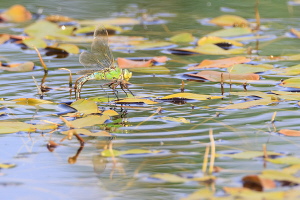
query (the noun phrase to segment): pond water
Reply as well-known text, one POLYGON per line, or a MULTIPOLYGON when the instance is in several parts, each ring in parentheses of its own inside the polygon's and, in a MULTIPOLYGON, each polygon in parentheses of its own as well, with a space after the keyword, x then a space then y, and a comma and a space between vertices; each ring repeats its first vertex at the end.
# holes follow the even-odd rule
MULTIPOLYGON (((185 103, 163 102, 152 105, 137 105, 125 107, 126 117, 112 118, 114 126, 109 132, 115 136, 111 143, 114 150, 122 151, 134 149, 159 150, 159 153, 141 154, 129 154, 113 158, 100 155, 103 148, 111 140, 94 137, 84 137, 85 145, 81 149, 76 138, 59 143, 64 136, 58 131, 51 134, 47 131, 29 134, 25 132, 0 135, 1 154, 0 163, 9 163, 16 164, 15 168, 1 170, 0 185, 0 199, 180 199, 205 186, 196 182, 178 183, 167 183, 149 176, 159 173, 169 173, 186 177, 197 175, 201 176, 201 172, 205 149, 210 142, 209 129, 213 130, 217 153, 233 153, 245 151, 262 151, 263 143, 267 145, 267 150, 299 156, 299 137, 286 137, 278 134, 277 129, 299 129, 299 109, 294 100, 245 109, 220 110, 219 108, 230 104, 243 102, 245 98, 229 95, 229 84, 225 84, 225 98, 206 101, 189 101, 185 103), (183 117, 192 123, 182 123, 162 119, 162 117, 183 117), (51 153, 46 146, 49 140, 62 144, 51 153), (271 121, 273 113, 277 111, 275 129, 271 121), (156 113, 157 108, 161 106, 162 112, 156 113)), ((42 11, 43 15, 59 14, 78 19, 89 19, 119 17, 140 17, 143 13, 160 19, 162 23, 128 26, 132 30, 126 35, 146 37, 150 40, 165 40, 177 33, 188 32, 199 38, 222 28, 200 23, 203 19, 216 17, 223 14, 235 14, 255 23, 254 0, 240 1, 235 0, 187 1, 180 0, 166 1, 116 1, 81 1, 48 1, 28 0, 24 6, 32 12, 42 11)), ((191 65, 198 63, 205 59, 219 59, 227 56, 205 55, 180 55, 166 54, 165 49, 147 50, 138 50, 130 53, 117 51, 113 48, 114 57, 149 57, 165 55, 170 59, 165 66, 169 69, 171 73, 159 74, 133 72, 133 76, 130 80, 130 90, 137 96, 161 97, 180 92, 181 82, 185 80, 185 92, 213 95, 221 95, 220 84, 215 82, 188 81, 184 74, 191 65)), ((287 1, 277 0, 260 1, 259 7, 261 22, 266 28, 264 34, 282 38, 260 42, 259 56, 299 54, 300 40, 286 36, 291 28, 299 28, 300 6, 294 5, 287 1)), ((0 46, 1 59, 10 62, 20 62, 33 61, 36 65, 35 71, 26 72, 0 72, 0 97, 9 100, 20 98, 39 98, 32 76, 40 83, 44 74, 35 50, 23 50, 12 44, 5 44, 0 46)), ((79 55, 74 54, 62 59, 42 55, 49 69, 49 74, 45 83, 51 90, 45 94, 44 99, 57 103, 74 101, 74 93, 71 99, 68 87, 68 73, 57 69, 69 68, 77 79, 75 72, 84 68, 79 62, 79 55)), ((217 178, 215 185, 217 194, 222 195, 222 187, 241 187, 241 180, 244 175, 258 173, 264 168, 262 159, 242 159, 216 158, 215 165, 229 171, 214 174, 217 178)), ((1 120, 16 120, 34 123, 35 120, 48 120, 62 124, 61 120, 52 114, 66 111, 62 106, 43 108, 21 106, 0 110, 8 114, 1 116, 1 120)), ((263 79, 276 81, 277 85, 270 82, 247 85, 248 91, 268 92, 274 90, 285 90, 278 85, 280 80, 290 77, 266 74, 262 75, 263 79)), ((98 83, 94 81, 86 84, 81 94, 82 98, 107 96, 99 87, 98 83)), ((0 33, 20 34, 25 26, 32 22, 20 24, 0 28, 0 33)), ((5 9, 14 4, 24 4, 23 0, 0 1, 0 9, 5 9)), ((283 61, 274 65, 280 67, 296 65, 299 61, 283 61)), ((244 91, 243 84, 232 84, 232 91, 244 91)), ((117 112, 122 112, 121 108, 113 105, 99 104, 103 108, 115 108, 117 112)), ((269 169, 280 169, 278 165, 267 163, 269 169)), ((79 45, 81 49, 91 48, 89 43, 79 45)), ((90 130, 101 130, 104 126, 92 126, 90 130)), ((255 41, 246 45, 255 48, 255 41)))

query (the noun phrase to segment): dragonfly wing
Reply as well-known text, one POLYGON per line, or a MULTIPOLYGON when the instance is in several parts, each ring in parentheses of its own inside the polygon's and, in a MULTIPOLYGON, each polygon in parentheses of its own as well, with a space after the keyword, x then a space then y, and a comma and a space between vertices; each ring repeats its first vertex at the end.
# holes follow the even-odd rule
POLYGON ((85 51, 87 52, 82 52, 79 57, 79 62, 87 68, 88 69, 97 71, 96 70, 104 69, 102 68, 104 67, 99 66, 99 61, 98 56, 100 56, 91 52, 85 51))
POLYGON ((97 55, 98 61, 97 60, 98 67, 102 69, 109 68, 112 66, 114 59, 110 47, 109 49, 108 39, 108 35, 107 31, 104 26, 101 25, 97 27, 94 33, 94 39, 91 48, 91 52, 96 55, 97 55))

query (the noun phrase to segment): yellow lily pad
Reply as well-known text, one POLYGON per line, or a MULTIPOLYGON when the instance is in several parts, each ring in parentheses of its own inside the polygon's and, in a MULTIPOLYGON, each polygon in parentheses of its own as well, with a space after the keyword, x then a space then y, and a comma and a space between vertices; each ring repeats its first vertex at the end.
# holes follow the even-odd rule
POLYGON ((280 86, 287 87, 296 88, 300 88, 300 78, 298 77, 293 77, 295 78, 290 78, 283 81, 279 84, 280 86))
POLYGON ((244 46, 243 44, 234 40, 221 38, 220 37, 212 36, 205 36, 207 37, 203 37, 198 40, 197 43, 198 46, 209 44, 213 44, 224 43, 230 44, 236 46, 240 46, 238 47, 244 46))
POLYGON ((99 109, 96 103, 92 101, 83 99, 80 99, 76 101, 71 104, 70 106, 76 109, 77 111, 77 112, 86 114, 99 113, 100 113, 99 109))
POLYGON ((239 16, 233 15, 223 15, 216 17, 210 20, 210 24, 211 23, 221 26, 243 26, 248 25, 248 21, 245 19, 239 16))
POLYGON ((171 40, 169 41, 176 43, 188 43, 194 41, 194 38, 192 34, 188 33, 181 33, 176 35, 175 35, 169 39, 171 40))
POLYGON ((128 155, 138 155, 151 154, 155 154, 160 152, 162 152, 157 150, 155 151, 151 150, 137 149, 133 149, 122 151, 115 150, 109 151, 111 150, 107 149, 101 152, 101 154, 102 156, 107 157, 117 156, 128 155))
POLYGON ((22 105, 35 106, 43 104, 52 104, 53 102, 45 100, 40 99, 28 98, 21 98, 17 99, 11 100, 16 102, 16 104, 22 105))
POLYGON ((26 45, 31 48, 35 47, 38 48, 44 48, 48 45, 47 44, 43 39, 39 38, 34 38, 30 37, 32 38, 26 38, 21 41, 26 45))
POLYGON ((12 168, 16 166, 17 165, 13 164, 10 164, 0 163, 0 169, 1 169, 5 168, 3 169, 12 168))
POLYGON ((237 54, 241 54, 245 53, 246 50, 243 48, 238 48, 230 49, 226 50, 216 45, 212 44, 204 44, 206 45, 198 46, 197 47, 192 49, 193 48, 179 48, 178 50, 190 52, 202 54, 209 55, 226 55, 237 54))
POLYGON ((96 115, 90 115, 88 116, 83 118, 77 119, 73 121, 69 121, 73 126, 75 128, 83 128, 81 127, 91 126, 99 124, 103 124, 106 120, 110 119, 110 117, 106 115, 100 115, 102 116, 96 115))
POLYGON ((277 164, 284 164, 289 165, 300 164, 300 158, 291 156, 286 156, 284 157, 275 158, 271 159, 272 158, 265 159, 269 162, 271 162, 277 164))
POLYGON ((175 118, 173 117, 161 117, 161 119, 169 121, 177 122, 182 123, 190 123, 190 120, 188 120, 182 117, 175 118))
POLYGON ((268 99, 262 99, 250 101, 245 102, 241 103, 235 103, 218 109, 224 110, 227 109, 246 109, 251 107, 264 105, 268 105, 275 102, 279 102, 277 100, 273 100, 270 98, 268 99))

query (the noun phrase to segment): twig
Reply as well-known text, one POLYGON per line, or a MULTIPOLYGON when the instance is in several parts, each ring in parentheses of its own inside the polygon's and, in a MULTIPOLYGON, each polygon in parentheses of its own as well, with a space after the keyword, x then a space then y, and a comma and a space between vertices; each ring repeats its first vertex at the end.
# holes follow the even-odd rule
POLYGON ((213 130, 211 129, 210 128, 209 133, 211 145, 211 152, 210 163, 209 170, 209 174, 212 174, 214 168, 215 154, 215 143, 213 135, 213 130))
POLYGON ((64 70, 69 71, 69 88, 72 88, 72 74, 71 70, 70 70, 66 68, 59 68, 59 70, 64 70))
POLYGON ((39 51, 36 47, 33 47, 37 53, 40 60, 42 66, 43 66, 45 74, 49 73, 48 72, 48 69, 46 65, 43 60, 39 51))
POLYGON ((203 163, 202 170, 203 174, 205 174, 207 170, 208 156, 210 148, 209 145, 207 145, 205 151, 204 158, 203 159, 203 163))

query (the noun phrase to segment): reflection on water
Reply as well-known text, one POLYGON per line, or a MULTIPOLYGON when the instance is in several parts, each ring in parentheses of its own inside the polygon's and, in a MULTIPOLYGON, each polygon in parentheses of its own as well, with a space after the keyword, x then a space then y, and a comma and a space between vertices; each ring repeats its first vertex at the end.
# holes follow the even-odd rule
MULTIPOLYGON (((199 174, 201 171, 205 146, 210 142, 208 133, 209 128, 213 128, 214 135, 218 152, 248 150, 262 150, 262 145, 266 143, 268 150, 298 155, 297 149, 300 139, 284 137, 277 134, 276 130, 286 127, 296 129, 300 129, 298 121, 299 112, 297 107, 289 102, 282 102, 273 105, 257 107, 245 110, 218 110, 218 108, 243 99, 238 97, 228 96, 226 98, 208 101, 164 101, 157 105, 125 106, 121 110, 118 105, 100 105, 107 109, 116 109, 120 114, 116 117, 112 117, 108 124, 90 127, 92 131, 105 130, 115 136, 110 138, 98 137, 83 137, 85 144, 81 147, 76 139, 60 142, 64 136, 58 132, 4 134, 0 135, 1 156, 0 163, 15 163, 18 167, 1 170, 0 193, 6 199, 164 199, 179 199, 205 186, 194 182, 174 184, 160 183, 148 177, 156 173, 170 173, 185 176, 199 174), (133 149, 161 151, 157 153, 116 155, 105 157, 102 152, 116 150, 122 152, 133 149), (192 122, 188 124, 160 119, 166 117, 184 117, 192 122), (50 141, 60 144, 49 151, 46 147, 50 141), (270 121, 275 110, 277 111, 276 122, 272 125, 270 121), (155 112, 160 105, 162 112, 155 112)), ((143 24, 125 27, 131 31, 123 34, 146 37, 152 40, 156 39, 165 40, 178 32, 188 31, 199 37, 219 29, 219 27, 202 25, 199 20, 229 13, 239 15, 254 21, 253 1, 217 1, 185 1, 181 0, 169 1, 109 1, 42 1, 31 0, 26 2, 26 7, 33 12, 43 11, 45 15, 60 14, 79 19, 89 19, 115 17, 135 17, 143 20, 143 24)), ((180 91, 181 79, 185 79, 185 92, 219 95, 224 91, 227 95, 230 89, 225 83, 222 92, 219 84, 211 82, 189 81, 182 75, 191 64, 198 63, 204 59, 215 59, 219 56, 195 55, 168 55, 173 62, 167 66, 172 73, 159 75, 139 73, 133 73, 130 89, 137 96, 161 97, 180 91)), ((58 102, 69 102, 75 100, 69 95, 68 74, 58 68, 69 68, 73 73, 84 68, 78 63, 78 55, 71 55, 60 59, 49 56, 42 56, 50 70, 44 85, 52 89, 44 94, 43 99, 58 102)), ((41 65, 31 72, 0 72, 0 97, 9 100, 19 98, 40 98, 32 77, 33 75, 40 85, 44 75, 41 65)), ((297 27, 299 23, 299 7, 292 7, 284 1, 275 2, 261 1, 259 9, 269 35, 284 35, 291 25, 297 27)), ((217 175, 220 180, 216 183, 217 189, 226 186, 238 186, 237 177, 245 175, 243 171, 233 171, 238 169, 259 171, 263 168, 262 162, 250 160, 237 160, 220 158, 216 160, 216 166, 234 170, 230 173, 221 173, 217 175)), ((27 120, 53 120, 52 113, 66 113, 66 104, 43 109, 22 107, 5 108, 6 116, 0 116, 2 120, 13 118, 27 120)), ((1 60, 12 61, 33 61, 39 66, 38 58, 34 51, 20 49, 9 44, 5 44, 0 47, 1 60)), ((299 54, 297 41, 285 38, 270 45, 262 45, 259 54, 265 55, 299 54)), ((126 52, 113 52, 115 57, 150 57, 158 55, 165 55, 165 51, 157 50, 126 52)), ((107 96, 96 81, 85 85, 85 89, 82 93, 83 97, 107 96)), ((280 88, 272 84, 266 83, 261 85, 251 84, 246 87, 248 91, 269 91, 280 88)), ((0 32, 18 34, 27 23, 11 28, 0 28, 0 32)), ((17 0, 0 2, 0 10, 17 3, 25 3, 17 0)), ((233 84, 231 89, 235 91, 244 91, 243 85, 233 84)), ((293 61, 285 61, 279 64, 289 66, 297 63, 293 61)), ((90 44, 80 44, 82 49, 89 48, 90 44)), ((277 81, 280 77, 270 77, 277 81)))

